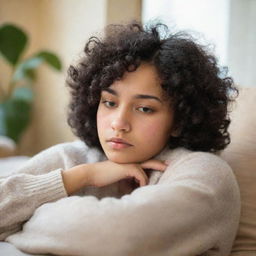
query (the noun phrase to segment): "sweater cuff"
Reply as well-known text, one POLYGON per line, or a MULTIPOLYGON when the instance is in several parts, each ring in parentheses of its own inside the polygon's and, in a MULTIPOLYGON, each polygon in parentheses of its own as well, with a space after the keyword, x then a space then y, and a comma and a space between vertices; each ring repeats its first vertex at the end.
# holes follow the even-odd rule
POLYGON ((55 201, 64 197, 68 196, 66 191, 64 185, 62 177, 62 169, 57 169, 55 170, 50 172, 46 174, 39 175, 33 176, 35 175, 29 175, 25 178, 24 191, 28 196, 35 197, 36 195, 37 201, 37 205, 40 205, 44 203, 55 201))

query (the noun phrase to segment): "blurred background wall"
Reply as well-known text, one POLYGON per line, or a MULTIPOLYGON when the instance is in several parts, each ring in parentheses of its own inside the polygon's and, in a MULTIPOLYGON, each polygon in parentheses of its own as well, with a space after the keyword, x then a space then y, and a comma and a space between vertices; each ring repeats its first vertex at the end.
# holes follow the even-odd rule
MULTIPOLYGON (((60 56, 63 65, 63 69, 62 73, 55 72, 44 66, 40 67, 38 74, 38 79, 34 88, 36 98, 33 113, 33 119, 31 125, 24 135, 19 145, 19 154, 32 155, 52 145, 59 143, 76 139, 72 133, 66 121, 69 98, 68 91, 65 85, 66 71, 70 64, 75 62, 82 50, 88 38, 95 33, 100 33, 106 24, 116 22, 125 22, 131 19, 135 19, 140 20, 141 10, 141 0, 74 0, 76 1, 65 0, 0 0, 0 24, 7 22, 13 23, 19 26, 29 33, 30 41, 26 55, 28 56, 40 49, 47 49, 53 51, 60 56)), ((9 68, 1 63, 0 69, 1 73, 0 80, 2 84, 6 83, 10 74, 9 68)))
MULTIPOLYGON (((36 97, 32 123, 22 138, 19 148, 19 154, 32 155, 52 145, 59 143, 76 139, 72 134, 66 122, 67 107, 69 100, 68 90, 65 85, 66 72, 69 65, 75 62, 79 56, 88 38, 96 33, 101 33, 104 26, 110 23, 123 22, 133 19, 141 20, 145 23, 150 20, 158 19, 166 23, 172 28, 183 29, 193 31, 215 46, 214 53, 218 56, 220 64, 230 68, 230 75, 234 77, 236 83, 241 86, 250 87, 256 86, 256 74, 254 70, 256 65, 256 0, 158 0, 45 0, 0 0, 0 25, 5 22, 10 22, 20 26, 29 33, 30 42, 26 56, 40 49, 47 49, 55 52, 61 57, 63 65, 62 73, 54 72, 45 66, 40 67, 38 78, 34 88, 36 97)), ((0 62, 0 83, 7 83, 7 79, 10 75, 10 70, 0 62)))
POLYGON ((209 43, 214 46, 213 51, 218 58, 220 65, 229 67, 229 73, 238 85, 246 87, 256 87, 256 74, 255 70, 256 62, 256 0, 177 0, 143 0, 142 5, 142 21, 146 22, 154 18, 156 18, 166 23, 174 30, 185 30, 193 33, 204 45, 209 43))

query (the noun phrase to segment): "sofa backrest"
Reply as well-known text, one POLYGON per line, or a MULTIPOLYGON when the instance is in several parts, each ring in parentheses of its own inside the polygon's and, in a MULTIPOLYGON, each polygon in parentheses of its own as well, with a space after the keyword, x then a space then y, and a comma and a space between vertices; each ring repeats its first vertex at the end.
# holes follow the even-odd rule
POLYGON ((256 252, 256 88, 245 88, 241 89, 232 113, 231 114, 231 119, 232 121, 229 130, 231 134, 231 144, 223 151, 221 155, 229 164, 232 168, 236 176, 240 188, 241 198, 241 215, 239 227, 236 239, 235 240, 232 251, 238 251, 247 250, 256 252))

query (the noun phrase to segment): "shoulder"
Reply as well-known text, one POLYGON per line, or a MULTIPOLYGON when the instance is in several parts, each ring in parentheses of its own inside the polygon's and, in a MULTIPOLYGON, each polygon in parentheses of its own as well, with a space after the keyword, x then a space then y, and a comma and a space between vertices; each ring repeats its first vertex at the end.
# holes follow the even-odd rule
POLYGON ((40 152, 48 151, 52 151, 52 152, 56 151, 71 150, 69 151, 76 150, 88 150, 89 148, 85 143, 79 140, 74 140, 76 141, 68 142, 67 142, 56 144, 40 152))
POLYGON ((45 150, 48 154, 58 154, 61 158, 65 159, 69 159, 73 161, 74 163, 72 164, 77 164, 100 161, 104 159, 104 156, 102 152, 95 148, 92 148, 85 144, 83 141, 79 140, 75 140, 75 141, 57 144, 45 150))
POLYGON ((100 161, 104 158, 104 155, 96 149, 88 147, 84 142, 78 140, 71 142, 67 142, 54 145, 40 152, 31 158, 22 165, 18 170, 18 172, 36 174, 40 174, 44 173, 60 168, 67 169, 79 164, 100 161))
POLYGON ((220 181, 230 183, 230 182, 235 183, 235 176, 232 169, 231 168, 226 161, 225 161, 217 155, 212 153, 204 152, 189 152, 179 163, 179 167, 182 168, 186 168, 190 167, 193 171, 199 172, 202 176, 208 176, 209 180, 218 180, 218 183, 222 183, 220 181))
POLYGON ((190 151, 181 157, 179 162, 177 163, 181 166, 189 164, 192 168, 198 168, 204 170, 204 172, 208 172, 213 171, 217 174, 219 172, 224 173, 222 172, 229 173, 233 173, 232 169, 230 167, 226 161, 225 161, 217 155, 213 153, 196 151, 197 152, 190 151))
POLYGON ((184 149, 180 148, 172 151, 166 151, 163 156, 169 162, 169 166, 161 178, 162 182, 171 182, 176 181, 194 184, 200 184, 206 187, 216 193, 220 195, 228 194, 233 197, 240 198, 238 184, 232 169, 224 160, 217 155, 212 153, 203 152, 197 151, 191 151, 184 149))
POLYGON ((61 155, 66 154, 71 155, 69 154, 76 155, 80 155, 85 154, 90 150, 88 146, 86 144, 79 140, 76 140, 76 141, 61 143, 54 145, 43 151, 50 153, 54 153, 61 154, 61 155))
POLYGON ((165 153, 165 158, 169 161, 169 165, 159 181, 159 183, 166 184, 171 187, 182 188, 182 192, 186 191, 191 195, 196 193, 202 197, 207 198, 207 200, 217 208, 227 211, 227 207, 229 208, 229 212, 234 215, 234 220, 238 218, 240 210, 240 190, 235 176, 230 166, 221 158, 216 154, 204 152, 196 152, 183 149, 179 149, 171 151, 165 153))
POLYGON ((178 168, 185 168, 184 171, 185 172, 196 169, 199 173, 201 171, 207 173, 213 171, 217 174, 219 172, 233 175, 233 172, 228 163, 216 154, 207 152, 196 151, 192 151, 182 148, 178 148, 174 150, 167 150, 163 152, 158 158, 169 161, 169 166, 172 170, 176 170, 178 168))

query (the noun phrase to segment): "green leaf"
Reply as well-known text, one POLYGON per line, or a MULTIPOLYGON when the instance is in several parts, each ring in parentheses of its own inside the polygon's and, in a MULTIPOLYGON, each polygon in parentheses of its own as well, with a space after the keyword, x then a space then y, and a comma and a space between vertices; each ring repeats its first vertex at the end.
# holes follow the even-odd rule
POLYGON ((46 51, 42 51, 35 55, 42 58, 43 58, 44 61, 52 67, 59 71, 62 69, 61 61, 58 56, 52 53, 53 52, 46 51))
POLYGON ((17 67, 13 76, 12 81, 14 81, 15 82, 25 78, 26 79, 35 80, 35 69, 43 62, 43 58, 36 56, 38 57, 33 57, 21 62, 17 67))
POLYGON ((33 99, 33 93, 31 89, 29 88, 24 87, 20 88, 16 88, 12 96, 13 99, 18 100, 24 101, 30 103, 32 103, 33 99))
POLYGON ((36 70, 34 69, 27 69, 25 73, 26 77, 31 81, 35 81, 37 77, 36 72, 36 70))
POLYGON ((8 61, 14 66, 18 61, 27 43, 28 39, 28 38, 24 31, 17 27, 17 26, 10 24, 6 24, 0 27, 0 51, 3 56, 8 61))
POLYGON ((3 109, 1 102, 0 104, 0 135, 5 135, 6 133, 6 127, 5 118, 5 114, 4 107, 3 109))
POLYGON ((27 127, 30 121, 31 108, 31 104, 26 101, 12 98, 0 104, 0 120, 2 124, 0 127, 0 135, 3 135, 11 138, 17 143, 19 140, 22 134, 27 127))

